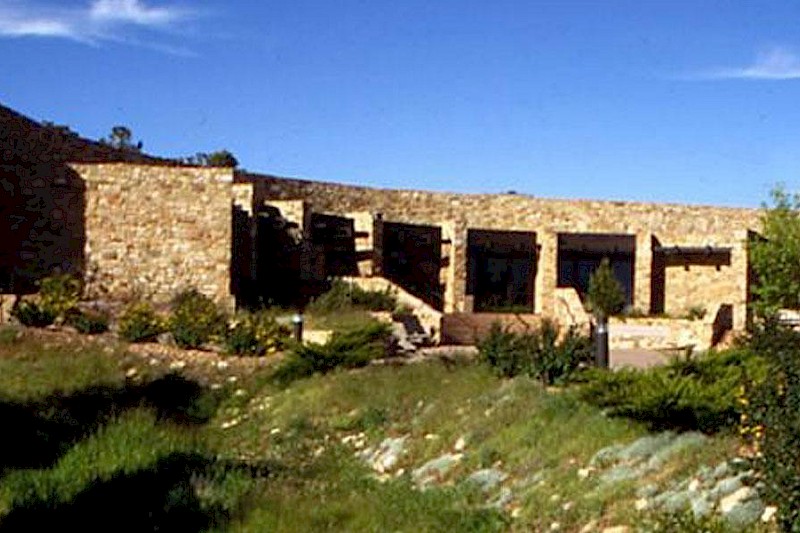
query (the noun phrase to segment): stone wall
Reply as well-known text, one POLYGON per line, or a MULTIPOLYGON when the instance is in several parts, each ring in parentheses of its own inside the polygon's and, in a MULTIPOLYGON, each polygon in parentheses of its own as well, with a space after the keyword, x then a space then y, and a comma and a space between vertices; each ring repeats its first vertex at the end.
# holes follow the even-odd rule
POLYGON ((236 177, 237 181, 254 183, 255 204, 277 200, 305 200, 311 211, 341 215, 357 211, 380 213, 385 221, 435 225, 445 228, 451 240, 447 276, 445 312, 469 311, 469 299, 466 293, 466 233, 468 229, 536 231, 539 260, 535 282, 535 313, 554 314, 556 304, 558 233, 602 233, 634 235, 636 239, 634 274, 634 308, 650 311, 654 238, 660 246, 705 247, 725 247, 731 249, 731 265, 719 269, 691 268, 686 275, 671 268, 667 274, 665 300, 672 309, 684 308, 692 302, 705 302, 709 308, 724 304, 734 305, 734 327, 743 328, 748 294, 746 237, 748 229, 757 230, 761 227, 759 210, 701 206, 634 202, 559 200, 507 194, 457 194, 399 190, 388 190, 239 173, 236 177))
POLYGON ((231 305, 230 278, 233 191, 231 170, 218 168, 170 167, 111 163, 107 164, 71 164, 85 183, 85 227, 86 237, 85 252, 90 288, 98 292, 105 291, 112 297, 127 297, 138 294, 162 301, 169 299, 179 290, 193 287, 227 305, 231 305))

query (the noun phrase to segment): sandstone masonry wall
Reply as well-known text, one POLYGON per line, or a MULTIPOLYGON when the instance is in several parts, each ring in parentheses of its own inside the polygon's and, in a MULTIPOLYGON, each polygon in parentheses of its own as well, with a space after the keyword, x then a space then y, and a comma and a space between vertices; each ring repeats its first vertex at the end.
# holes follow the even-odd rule
POLYGON ((460 194, 380 189, 240 173, 235 177, 239 182, 253 182, 255 205, 274 200, 304 200, 312 211, 341 215, 357 211, 381 213, 385 221, 437 225, 446 228, 452 240, 445 312, 470 311, 466 292, 466 232, 468 228, 536 232, 539 249, 539 261, 535 283, 535 313, 553 314, 556 305, 557 257, 558 233, 606 233, 636 235, 636 246, 634 284, 634 307, 647 311, 651 304, 652 246, 653 236, 662 246, 703 247, 731 247, 731 265, 716 269, 690 267, 690 274, 679 273, 673 268, 668 269, 665 299, 670 312, 703 302, 711 309, 724 302, 733 305, 736 310, 734 321, 737 328, 743 327, 747 297, 747 229, 760 229, 759 210, 703 206, 633 202, 547 199, 521 195, 492 194, 460 194))
POLYGON ((231 222, 233 198, 231 169, 216 168, 173 167, 111 163, 107 164, 71 164, 85 182, 86 189, 85 226, 86 236, 85 251, 89 281, 95 290, 105 290, 113 297, 126 297, 136 293, 147 295, 158 301, 166 301, 181 289, 193 287, 227 305, 233 304, 230 294, 231 222))

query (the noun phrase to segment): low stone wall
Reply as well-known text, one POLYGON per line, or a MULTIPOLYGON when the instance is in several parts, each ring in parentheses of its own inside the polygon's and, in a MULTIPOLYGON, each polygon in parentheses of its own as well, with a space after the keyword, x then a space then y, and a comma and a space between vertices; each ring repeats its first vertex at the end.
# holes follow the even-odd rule
POLYGON ((493 324, 498 323, 511 331, 522 332, 528 331, 539 326, 542 319, 541 315, 531 314, 470 313, 447 313, 442 316, 442 332, 441 343, 451 345, 473 345, 489 333, 493 324))
POLYGON ((610 349, 676 350, 692 346, 693 351, 706 351, 711 347, 714 334, 714 328, 713 323, 706 320, 696 320, 669 318, 646 318, 612 318, 609 324, 609 339, 610 349))

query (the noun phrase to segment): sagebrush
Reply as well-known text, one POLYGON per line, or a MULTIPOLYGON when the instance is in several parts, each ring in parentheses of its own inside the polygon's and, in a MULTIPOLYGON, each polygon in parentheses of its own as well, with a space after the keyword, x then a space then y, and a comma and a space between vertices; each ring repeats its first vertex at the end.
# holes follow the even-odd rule
POLYGON ((592 356, 591 339, 576 328, 571 326, 563 335, 555 322, 548 320, 543 320, 540 326, 526 332, 515 332, 503 327, 498 323, 493 324, 488 334, 478 342, 479 359, 490 367, 501 377, 512 377, 522 374, 536 378, 547 384, 551 384, 568 379, 581 366, 590 363, 592 356))

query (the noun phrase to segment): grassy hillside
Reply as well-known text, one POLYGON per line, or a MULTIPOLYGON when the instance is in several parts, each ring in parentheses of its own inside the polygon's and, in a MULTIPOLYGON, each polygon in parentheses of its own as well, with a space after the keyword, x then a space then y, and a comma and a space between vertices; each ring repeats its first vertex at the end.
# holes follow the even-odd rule
POLYGON ((375 366, 301 380, 282 388, 271 383, 269 366, 238 365, 232 360, 181 363, 130 353, 127 346, 108 339, 93 341, 61 334, 0 331, 0 414, 7 430, 0 444, 0 529, 11 531, 77 525, 84 529, 223 531, 599 531, 617 525, 666 530, 663 519, 637 507, 643 496, 685 482, 704 468, 713 469, 735 454, 737 443, 734 436, 654 434, 627 419, 611 418, 579 401, 569 389, 546 389, 529 378, 499 379, 475 363, 448 359, 403 366, 375 366))

